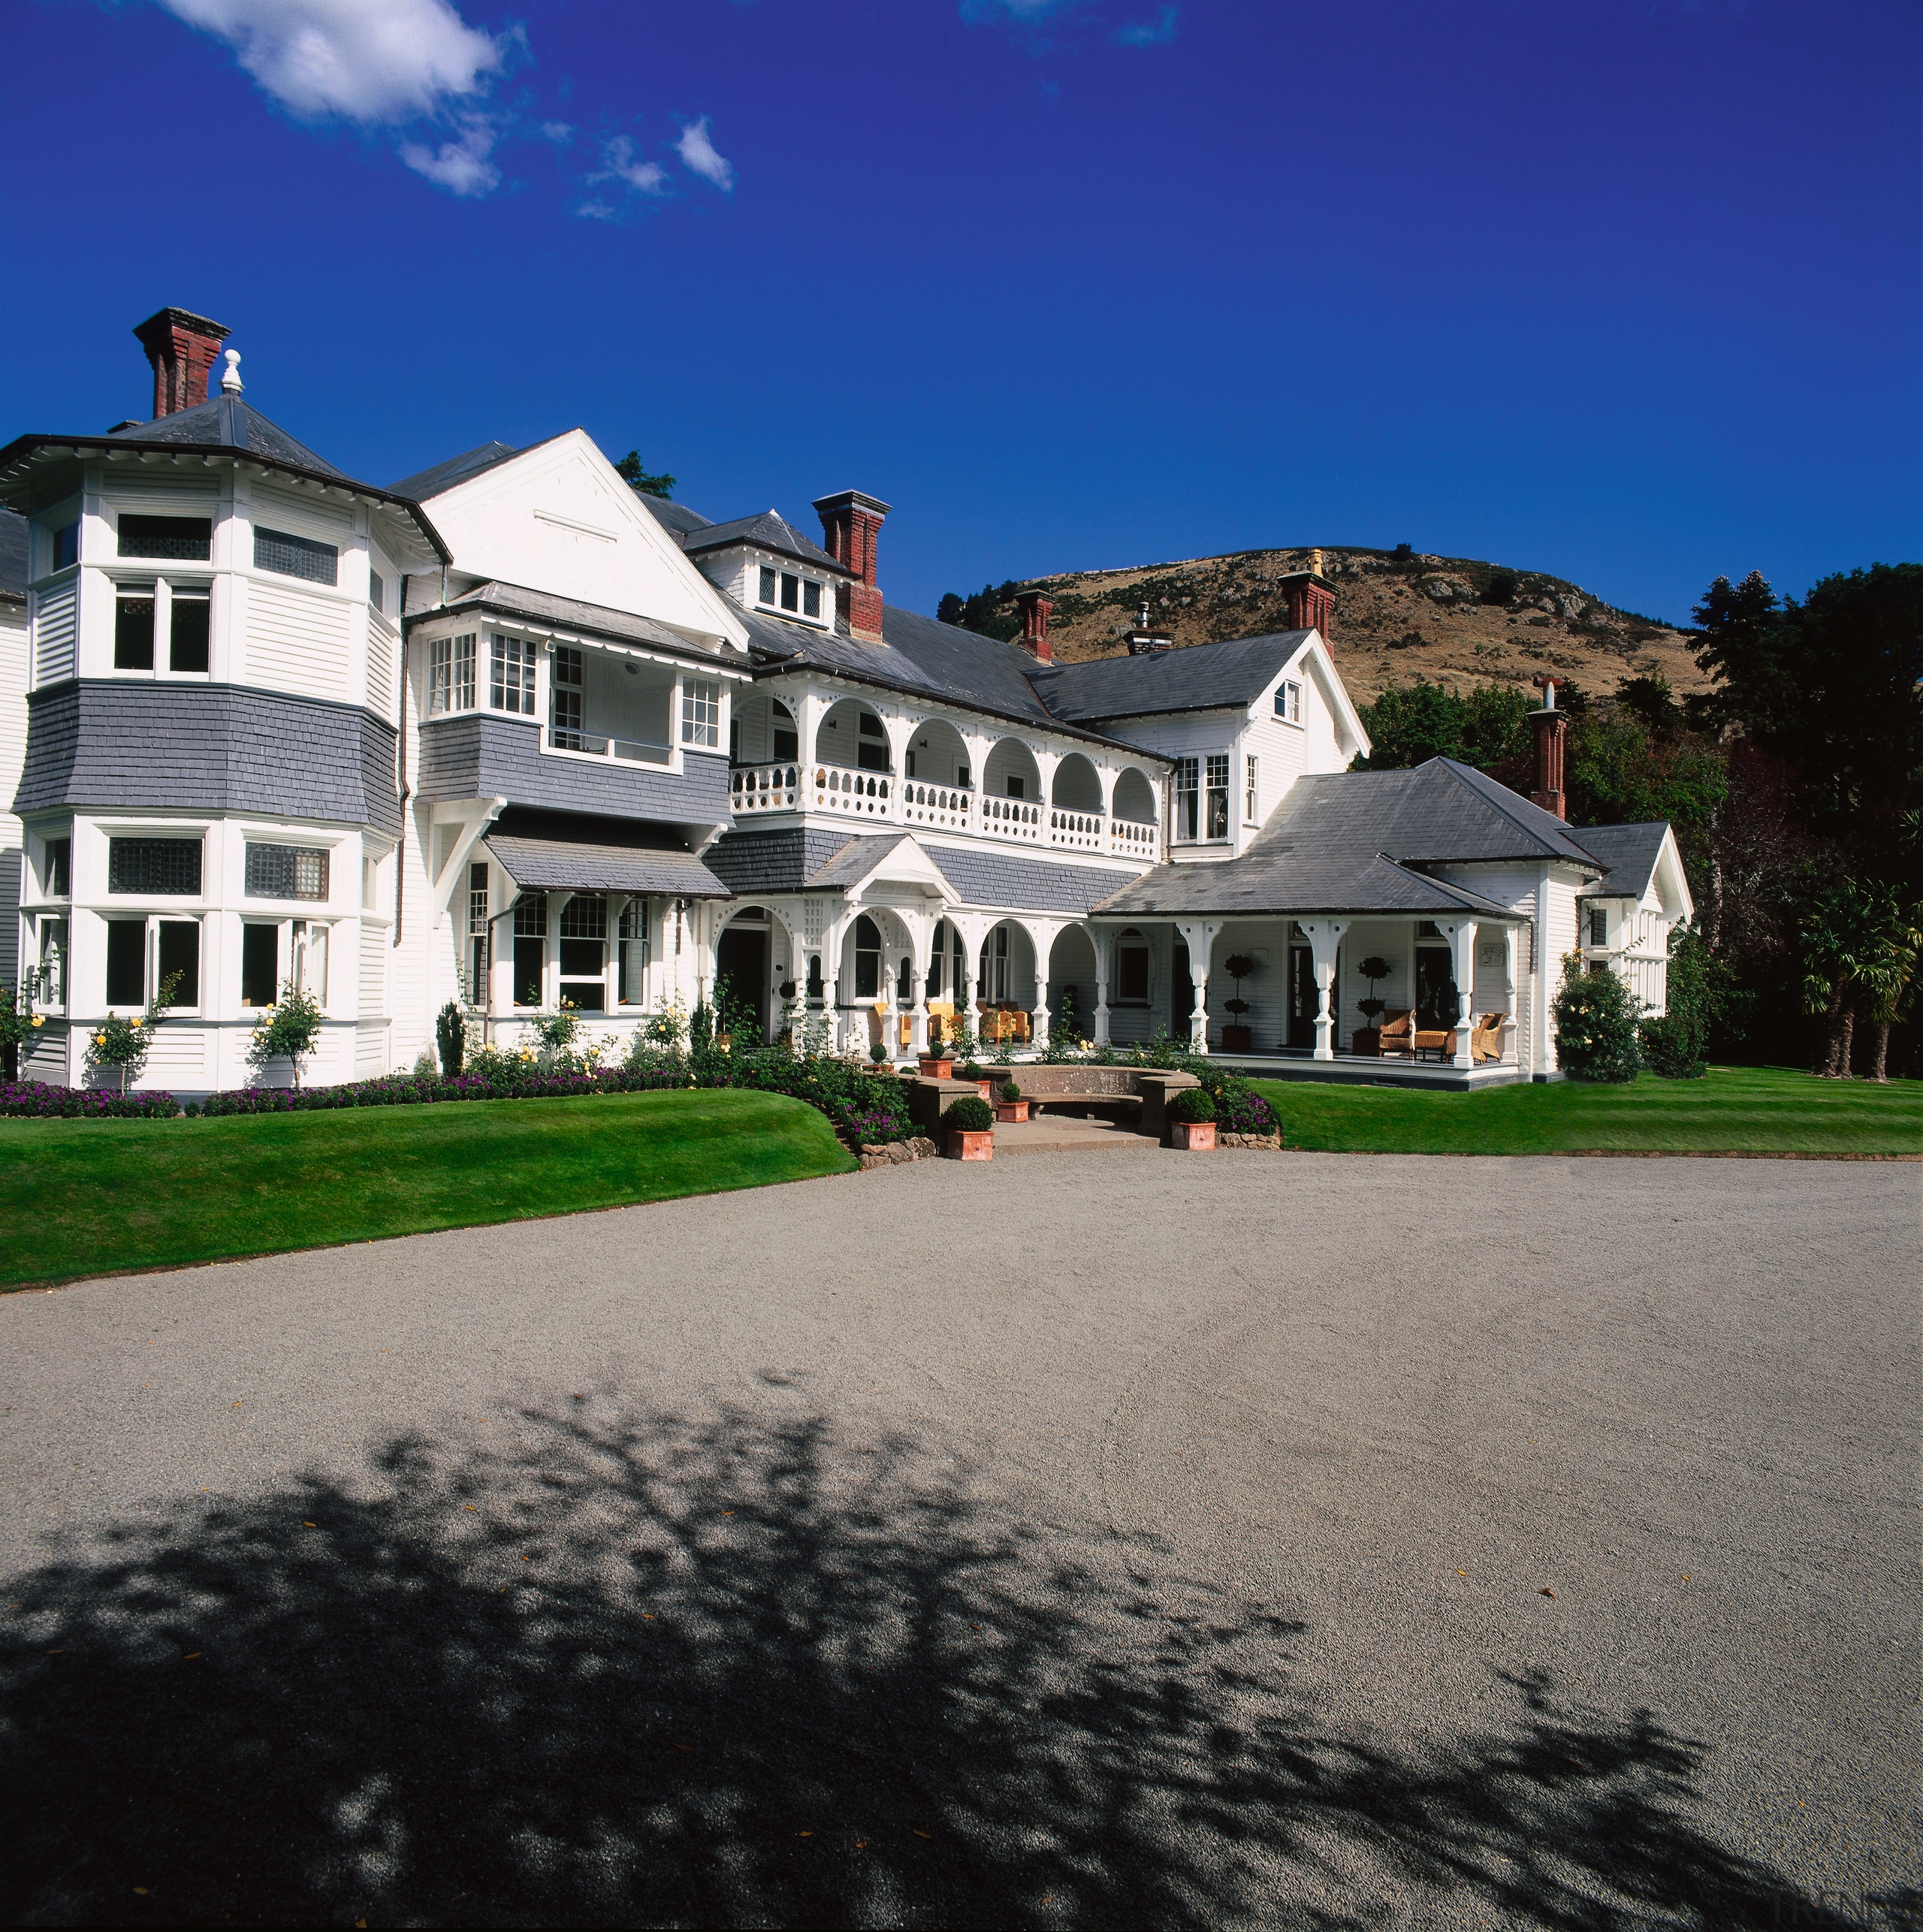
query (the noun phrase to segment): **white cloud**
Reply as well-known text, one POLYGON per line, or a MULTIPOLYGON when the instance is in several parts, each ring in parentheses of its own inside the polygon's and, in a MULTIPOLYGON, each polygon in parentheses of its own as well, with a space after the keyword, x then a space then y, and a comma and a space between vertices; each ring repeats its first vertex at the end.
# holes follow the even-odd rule
POLYGON ((551 121, 542 123, 539 131, 543 137, 557 144, 565 144, 572 140, 574 130, 570 124, 551 121))
POLYGON ((448 189, 458 197, 479 196, 490 192, 500 183, 500 172, 489 158, 497 138, 496 129, 483 118, 470 118, 459 138, 442 143, 437 149, 415 142, 402 143, 398 152, 405 164, 436 185, 448 189))
POLYGON ((708 135, 708 117, 704 116, 695 122, 684 125, 675 149, 685 167, 726 192, 732 191, 735 174, 732 165, 715 149, 708 135))
MULTIPOLYGON (((446 0, 162 0, 177 17, 234 47, 240 65, 270 96, 298 117, 312 119, 334 115, 364 124, 397 122, 436 112, 448 101, 477 95, 503 62, 503 42, 466 23, 446 0)), ((447 162, 448 147, 433 158, 434 165, 460 170, 463 143, 454 143, 457 159, 447 162)))
POLYGON ((587 177, 590 185, 617 179, 636 192, 649 195, 659 195, 666 192, 668 178, 665 170, 659 164, 636 159, 632 140, 626 136, 615 136, 604 141, 602 149, 603 168, 587 177))
POLYGON ((1169 44, 1176 38, 1178 10, 1175 4, 1161 5, 1155 20, 1125 26, 1117 32, 1114 38, 1121 46, 1144 47, 1169 44))
POLYGON ((578 216, 604 221, 614 219, 617 212, 614 207, 596 198, 584 203, 576 211, 578 216))

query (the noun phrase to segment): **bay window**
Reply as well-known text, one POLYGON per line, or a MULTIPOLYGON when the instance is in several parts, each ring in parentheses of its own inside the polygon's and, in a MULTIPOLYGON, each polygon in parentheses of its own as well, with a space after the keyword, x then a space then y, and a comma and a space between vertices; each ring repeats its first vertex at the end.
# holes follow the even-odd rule
POLYGON ((492 708, 532 717, 535 715, 536 645, 530 641, 491 633, 490 705, 492 708))
POLYGON ((559 924, 560 996, 584 1012, 601 1013, 605 1007, 605 978, 606 901, 601 895, 577 893, 570 898, 562 909, 559 924))
POLYGON ((544 1004, 548 910, 545 892, 522 893, 515 906, 512 1003, 517 1007, 539 1008, 544 1004))
POLYGON ((651 962, 646 901, 643 898, 630 900, 623 911, 619 922, 617 998, 621 1005, 645 1005, 647 972, 651 962))
POLYGON ((553 652, 551 699, 551 741, 556 749, 584 750, 583 726, 584 678, 581 651, 575 647, 556 646, 553 652))
POLYGON ((1200 765, 1195 756, 1184 756, 1176 759, 1173 777, 1175 837, 1177 840, 1193 841, 1200 836, 1200 765))
POLYGON ((427 709, 430 716, 472 709, 475 702, 477 634, 469 633, 433 640, 430 646, 427 709))
POLYGON ((684 744, 700 748, 718 748, 720 741, 720 696, 718 683, 687 678, 683 683, 682 717, 682 739, 684 744))
POLYGON ((1231 762, 1228 753, 1209 754, 1206 759, 1206 838, 1210 840, 1227 839, 1228 834, 1229 790, 1231 762))

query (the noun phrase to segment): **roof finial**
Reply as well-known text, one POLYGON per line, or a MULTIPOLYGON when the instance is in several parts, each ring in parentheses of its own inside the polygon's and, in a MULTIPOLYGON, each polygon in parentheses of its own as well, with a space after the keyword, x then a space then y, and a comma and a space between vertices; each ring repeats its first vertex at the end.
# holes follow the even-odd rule
POLYGON ((243 391, 243 385, 238 372, 238 365, 241 358, 238 351, 228 349, 224 352, 227 367, 221 380, 220 386, 223 394, 238 395, 243 391))
POLYGON ((1146 631, 1150 620, 1149 602, 1145 599, 1140 605, 1137 623, 1138 629, 1146 631))

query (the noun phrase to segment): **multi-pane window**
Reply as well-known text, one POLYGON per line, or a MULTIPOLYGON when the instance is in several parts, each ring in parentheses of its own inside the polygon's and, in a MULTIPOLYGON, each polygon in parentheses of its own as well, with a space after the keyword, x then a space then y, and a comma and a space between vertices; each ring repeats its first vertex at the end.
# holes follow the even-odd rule
POLYGON ((777 574, 773 568, 765 566, 759 567, 758 601, 764 604, 772 605, 776 602, 777 574))
POLYGON ((80 524, 77 520, 52 532, 52 554, 51 569, 56 572, 77 564, 79 558, 80 524))
POLYGON ((803 616, 818 620, 821 614, 822 586, 814 580, 803 580, 802 588, 803 608, 803 616))
POLYGON ((1603 947, 1608 945, 1608 919, 1606 909, 1600 906, 1592 906, 1589 910, 1589 943, 1591 946, 1603 947))
POLYGON ((535 714, 536 667, 537 647, 530 641, 495 634, 491 635, 490 705, 493 708, 533 717, 535 714))
POLYGON ((717 747, 720 743, 720 696, 719 684, 712 682, 690 679, 683 681, 682 736, 684 744, 708 748, 717 747))
POLYGON ((153 585, 121 585, 116 593, 113 665, 116 669, 152 670, 155 628, 155 596, 153 585))
POLYGON ((524 893, 516 902, 514 915, 514 952, 512 1002, 518 1007, 538 1007, 543 1004, 548 907, 545 892, 524 893))
POLYGON ((553 654, 551 705, 553 744, 558 748, 582 750, 584 676, 582 654, 578 648, 556 646, 553 654))
POLYGON ((602 895, 576 893, 563 907, 559 924, 560 995, 583 1011, 599 1012, 605 1007, 606 903, 602 895))
POLYGON ((646 901, 638 898, 630 901, 621 914, 618 931, 617 999, 622 1004, 642 1004, 645 1003, 646 974, 650 960, 646 901))
POLYGON ((430 645, 428 709, 430 716, 472 708, 475 701, 476 634, 470 633, 433 641, 430 645))
POLYGON ((1173 776, 1175 823, 1174 837, 1178 840, 1194 841, 1200 836, 1200 760, 1191 756, 1176 759, 1173 776))
POLYGON ((489 877, 489 867, 485 861, 470 863, 469 871, 467 936, 467 1001, 471 1006, 484 1007, 489 1005, 489 973, 491 963, 489 877))
POLYGON ((331 586, 338 584, 338 551, 337 547, 288 533, 258 527, 254 530, 254 568, 331 586))
POLYGON ((329 896, 329 852, 326 850, 249 842, 246 843, 243 890, 247 897, 325 901, 329 896))
POLYGON ((201 890, 202 841, 198 838, 110 838, 109 842, 108 892, 158 896, 198 896, 201 890))
POLYGON ((1251 826, 1260 823, 1257 759, 1251 756, 1245 759, 1245 807, 1244 823, 1251 826))
POLYGON ((1297 724, 1301 723, 1301 685, 1293 681, 1285 681, 1278 686, 1275 695, 1275 711, 1277 717, 1285 721, 1297 724))
POLYGON ((1228 753, 1209 754, 1206 761, 1206 837, 1212 841, 1228 837, 1229 801, 1230 774, 1230 758, 1228 753))
POLYGON ((118 524, 118 554, 120 557, 206 562, 210 559, 211 519, 202 518, 122 515, 118 524))
POLYGON ((822 612, 822 586, 820 582, 765 566, 758 567, 758 600, 762 605, 777 606, 782 610, 819 620, 822 612))

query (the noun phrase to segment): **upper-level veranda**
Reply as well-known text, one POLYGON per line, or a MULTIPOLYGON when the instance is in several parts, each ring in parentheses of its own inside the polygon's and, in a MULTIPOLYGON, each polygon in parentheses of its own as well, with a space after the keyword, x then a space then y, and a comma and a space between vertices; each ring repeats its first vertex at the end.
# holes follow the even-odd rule
POLYGON ((1067 735, 821 680, 798 678, 761 681, 736 695, 730 726, 730 805, 735 824, 811 820, 844 824, 853 832, 895 825, 1043 853, 1056 851, 1154 863, 1161 855, 1165 761, 1152 753, 1067 735))

